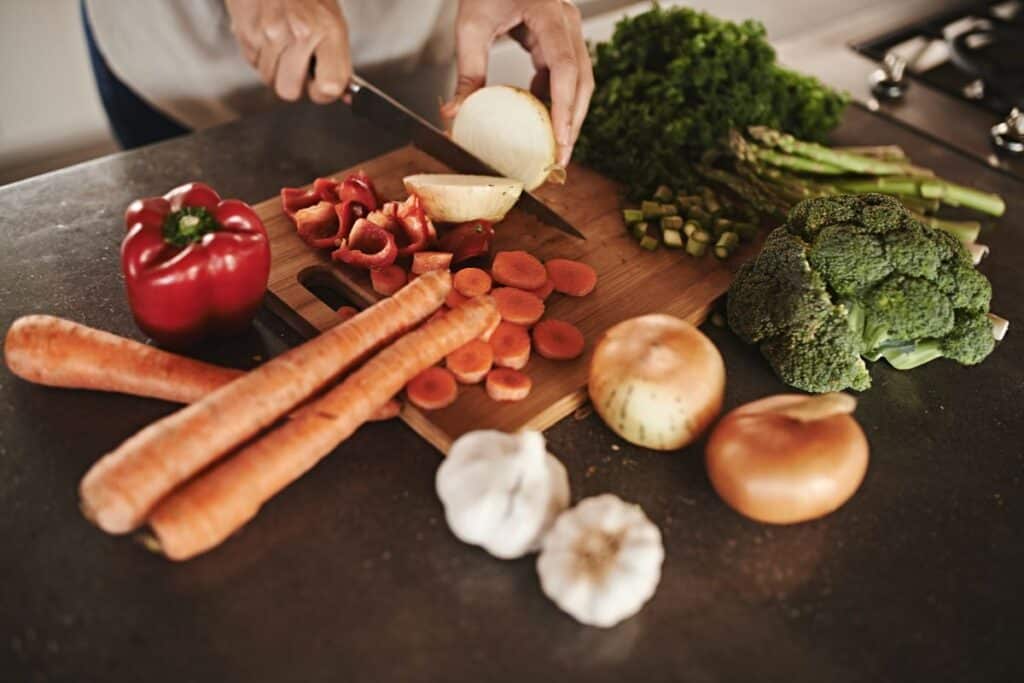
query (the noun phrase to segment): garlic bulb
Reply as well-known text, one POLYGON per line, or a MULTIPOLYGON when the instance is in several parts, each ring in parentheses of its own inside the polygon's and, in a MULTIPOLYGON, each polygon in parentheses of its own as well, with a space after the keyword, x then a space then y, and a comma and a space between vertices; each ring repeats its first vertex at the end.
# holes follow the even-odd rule
POLYGON ((582 500, 576 507, 561 514, 545 538, 537 567, 544 593, 562 609, 584 624, 603 627, 609 627, 635 614, 653 595, 660 578, 660 571, 664 555, 660 531, 646 516, 638 505, 628 504, 610 493, 582 500))
POLYGON ((538 432, 505 433, 491 430, 481 430, 465 434, 453 443, 436 476, 436 490, 445 508, 446 520, 453 533, 464 542, 480 546, 496 557, 507 559, 520 557, 539 548, 541 539, 557 515, 567 507, 569 498, 568 478, 564 466, 546 451, 544 437, 538 432))

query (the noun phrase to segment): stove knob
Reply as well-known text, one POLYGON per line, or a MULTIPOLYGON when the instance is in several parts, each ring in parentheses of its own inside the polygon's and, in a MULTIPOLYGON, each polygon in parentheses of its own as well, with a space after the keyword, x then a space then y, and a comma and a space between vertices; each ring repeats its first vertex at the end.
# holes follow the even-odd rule
POLYGON ((990 134, 994 145, 1000 150, 1015 155, 1024 153, 1024 112, 1015 107, 1010 113, 1006 120, 992 127, 990 134))
POLYGON ((888 52, 885 56, 881 67, 873 72, 869 77, 869 82, 872 92, 876 97, 887 100, 897 100, 903 97, 909 85, 905 76, 905 70, 907 66, 907 61, 895 52, 888 52))

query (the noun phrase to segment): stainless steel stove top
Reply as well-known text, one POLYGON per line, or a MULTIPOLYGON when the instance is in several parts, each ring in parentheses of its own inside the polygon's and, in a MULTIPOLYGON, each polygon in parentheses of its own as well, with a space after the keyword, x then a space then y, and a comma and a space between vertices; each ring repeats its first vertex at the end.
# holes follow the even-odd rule
POLYGON ((1003 0, 988 2, 937 2, 933 0, 907 0, 863 11, 819 30, 777 44, 781 59, 794 68, 816 74, 825 81, 850 92, 855 99, 870 108, 1024 181, 1024 154, 1012 152, 1024 148, 1024 116, 1013 114, 1014 107, 1024 107, 1024 0, 1003 0))

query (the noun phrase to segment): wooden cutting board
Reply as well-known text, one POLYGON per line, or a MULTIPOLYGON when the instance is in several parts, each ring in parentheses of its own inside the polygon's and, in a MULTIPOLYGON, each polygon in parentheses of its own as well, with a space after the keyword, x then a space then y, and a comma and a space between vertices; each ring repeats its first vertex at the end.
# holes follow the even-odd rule
MULTIPOLYGON (((444 453, 454 438, 472 429, 544 430, 585 403, 588 360, 602 331, 630 317, 653 312, 673 314, 697 324, 704 320, 713 302, 727 290, 734 269, 747 258, 742 252, 724 263, 711 256, 695 260, 679 250, 644 251, 626 231, 620 213, 619 186, 593 171, 573 164, 565 186, 545 186, 535 193, 588 237, 585 241, 567 236, 514 209, 498 227, 494 250, 524 249, 543 260, 559 257, 579 260, 591 265, 598 273, 598 287, 586 298, 571 298, 554 293, 548 298, 546 317, 568 321, 580 328, 587 342, 586 353, 576 361, 553 362, 533 354, 525 370, 533 380, 533 391, 525 401, 498 404, 487 397, 482 385, 460 387, 459 399, 447 409, 426 413, 406 403, 401 417, 416 431, 444 453)), ((313 335, 338 323, 335 313, 302 283, 314 283, 336 289, 355 306, 362 308, 381 298, 372 290, 367 273, 332 262, 327 251, 314 251, 297 236, 290 220, 284 215, 278 198, 269 199, 255 206, 271 237, 272 259, 269 287, 276 310, 302 334, 313 335)), ((335 174, 338 179, 360 168, 370 175, 383 199, 405 199, 402 177, 418 172, 452 172, 441 163, 410 145, 335 174)))

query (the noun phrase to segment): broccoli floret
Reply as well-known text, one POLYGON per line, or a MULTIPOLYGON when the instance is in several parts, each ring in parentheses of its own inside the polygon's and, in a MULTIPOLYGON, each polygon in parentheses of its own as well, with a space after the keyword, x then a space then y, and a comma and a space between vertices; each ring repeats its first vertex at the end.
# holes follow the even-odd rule
POLYGON ((945 336, 954 328, 954 308, 948 297, 927 280, 903 276, 895 276, 887 279, 869 292, 863 299, 865 314, 864 351, 870 352, 893 340, 902 344, 920 339, 945 336))
POLYGON ((794 387, 814 392, 869 388, 870 378, 863 359, 876 360, 883 357, 896 369, 909 369, 943 356, 964 364, 977 364, 993 350, 992 325, 986 316, 991 296, 991 285, 974 267, 964 246, 952 236, 919 223, 898 201, 888 196, 867 194, 809 199, 795 206, 786 225, 770 233, 760 255, 742 266, 729 291, 728 320, 730 327, 747 343, 757 343, 779 377, 794 387))
POLYGON ((893 271, 881 241, 874 235, 864 232, 858 225, 840 224, 822 228, 808 251, 808 261, 812 268, 820 272, 832 290, 841 296, 855 296, 887 277, 893 271))

